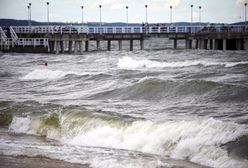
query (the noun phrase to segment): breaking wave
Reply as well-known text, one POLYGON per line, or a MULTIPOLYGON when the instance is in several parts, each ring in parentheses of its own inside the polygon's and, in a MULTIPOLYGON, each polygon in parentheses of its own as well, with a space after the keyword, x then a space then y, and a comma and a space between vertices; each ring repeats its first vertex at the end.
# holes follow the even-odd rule
POLYGON ((82 73, 74 72, 66 71, 68 72, 57 70, 44 69, 46 68, 42 69, 36 69, 29 73, 20 79, 25 80, 38 80, 53 79, 57 79, 62 78, 67 75, 80 75, 78 76, 84 75, 88 75, 88 73, 82 73))
POLYGON ((160 122, 140 120, 136 120, 119 116, 97 113, 86 111, 78 111, 65 109, 58 112, 33 118, 19 117, 14 117, 13 121, 9 128, 9 130, 14 132, 33 133, 61 141, 62 143, 81 146, 107 147, 110 148, 125 149, 164 155, 172 158, 189 160, 201 164, 214 167, 245 167, 245 163, 230 157, 228 155, 227 151, 221 148, 221 145, 234 140, 244 135, 248 135, 248 130, 247 126, 229 122, 224 122, 213 119, 185 121, 160 121, 160 122))
POLYGON ((145 59, 134 59, 128 56, 126 56, 124 57, 119 59, 118 62, 118 68, 123 69, 128 69, 133 70, 141 68, 169 68, 184 67, 201 65, 204 66, 217 66, 232 67, 234 66, 248 64, 248 61, 236 62, 218 62, 200 61, 194 60, 192 61, 190 60, 178 62, 162 62, 145 59))

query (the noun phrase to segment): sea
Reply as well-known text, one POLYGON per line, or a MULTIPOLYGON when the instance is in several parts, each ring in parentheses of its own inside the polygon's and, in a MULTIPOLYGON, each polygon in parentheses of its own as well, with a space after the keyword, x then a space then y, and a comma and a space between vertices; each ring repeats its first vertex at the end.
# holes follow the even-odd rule
POLYGON ((182 48, 175 50, 162 47, 166 46, 160 41, 146 41, 145 50, 140 50, 136 47, 133 51, 128 51, 128 44, 119 52, 115 43, 112 51, 107 51, 103 44, 102 51, 93 51, 85 52, 81 55, 71 54, 0 53, 0 155, 14 156, 41 157, 61 160, 72 163, 77 163, 94 168, 152 168, 177 167, 248 168, 248 51, 186 50, 182 48), (48 66, 44 66, 44 61, 48 61, 48 66))

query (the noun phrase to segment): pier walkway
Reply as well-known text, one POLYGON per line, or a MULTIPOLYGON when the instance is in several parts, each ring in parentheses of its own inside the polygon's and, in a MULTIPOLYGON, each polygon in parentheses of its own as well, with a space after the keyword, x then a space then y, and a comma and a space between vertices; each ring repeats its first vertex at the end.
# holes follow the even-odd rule
POLYGON ((144 49, 144 40, 151 38, 167 38, 173 41, 173 48, 176 49, 178 45, 177 40, 185 40, 185 49, 201 49, 224 50, 248 50, 248 26, 244 25, 236 25, 204 26, 164 26, 157 25, 153 26, 135 26, 129 27, 125 26, 121 27, 109 27, 103 26, 99 27, 77 26, 22 26, 0 27, 0 33, 1 37, 0 42, 1 51, 28 52, 39 52, 62 53, 66 52, 83 54, 83 47, 85 51, 89 51, 89 41, 96 41, 96 48, 99 49, 101 41, 107 41, 107 49, 111 51, 111 41, 118 41, 118 47, 120 51, 122 48, 122 41, 127 40, 129 41, 129 46, 130 50, 133 50, 134 40, 140 41, 140 49, 144 49))

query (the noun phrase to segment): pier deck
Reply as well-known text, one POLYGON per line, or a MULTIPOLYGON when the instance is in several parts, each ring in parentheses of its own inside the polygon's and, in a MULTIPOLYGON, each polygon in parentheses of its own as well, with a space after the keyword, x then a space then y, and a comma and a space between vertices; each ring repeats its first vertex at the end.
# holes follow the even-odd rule
POLYGON ((213 26, 209 27, 195 26, 150 26, 122 27, 98 27, 76 26, 13 26, 5 28, 0 27, 0 36, 1 34, 0 45, 2 51, 29 52, 39 52, 62 53, 66 52, 83 54, 83 44, 85 52, 89 50, 89 41, 96 41, 96 49, 100 49, 100 41, 107 41, 107 49, 111 51, 111 41, 118 41, 119 50, 122 50, 122 41, 129 41, 130 46, 130 50, 133 50, 134 40, 140 41, 140 49, 144 49, 144 40, 151 38, 166 38, 173 41, 173 48, 176 49, 178 40, 185 40, 185 49, 201 49, 224 50, 248 50, 248 26, 244 25, 228 25, 224 26, 213 26))

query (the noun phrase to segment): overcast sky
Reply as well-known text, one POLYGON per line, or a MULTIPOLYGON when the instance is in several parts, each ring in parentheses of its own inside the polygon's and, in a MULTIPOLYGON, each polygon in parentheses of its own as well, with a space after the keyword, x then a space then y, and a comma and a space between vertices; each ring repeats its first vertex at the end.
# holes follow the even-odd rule
POLYGON ((77 22, 81 22, 82 14, 81 6, 84 5, 84 21, 99 21, 99 4, 102 4, 102 22, 126 22, 126 11, 125 6, 129 6, 128 12, 129 14, 129 22, 136 22, 140 23, 145 21, 145 4, 148 4, 148 22, 170 22, 170 11, 169 6, 173 5, 173 22, 184 21, 190 21, 191 15, 190 4, 194 4, 193 11, 194 21, 199 21, 199 6, 202 6, 202 22, 221 22, 228 23, 240 21, 244 21, 245 17, 245 10, 244 3, 248 1, 248 0, 0 0, 0 18, 27 19, 28 11, 27 6, 30 1, 32 4, 31 11, 32 9, 32 20, 41 21, 47 21, 47 7, 46 2, 50 1, 50 21, 77 22))

